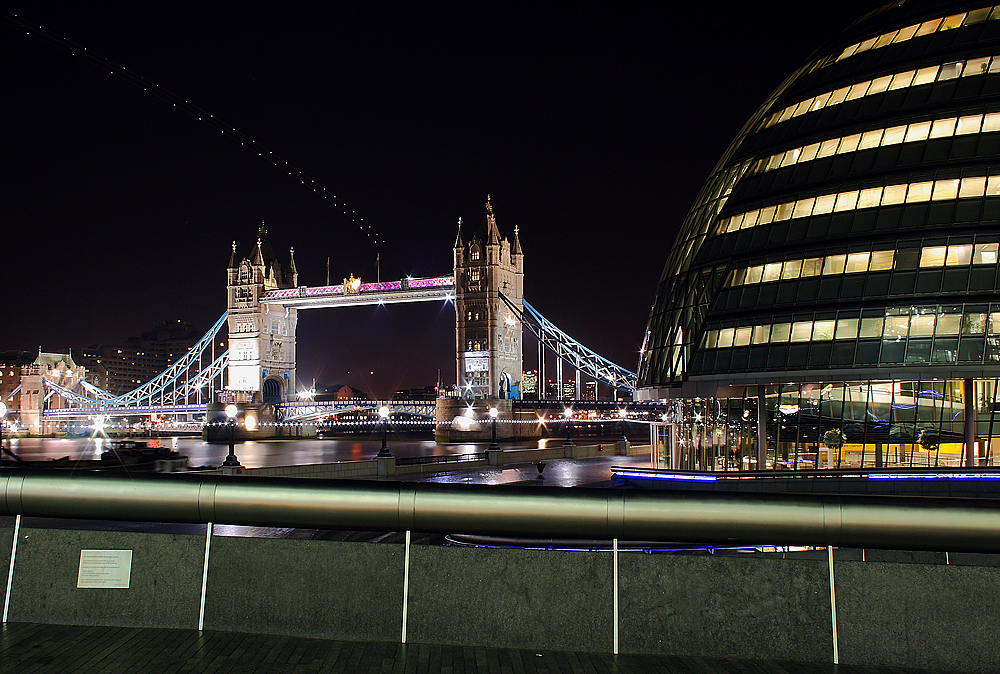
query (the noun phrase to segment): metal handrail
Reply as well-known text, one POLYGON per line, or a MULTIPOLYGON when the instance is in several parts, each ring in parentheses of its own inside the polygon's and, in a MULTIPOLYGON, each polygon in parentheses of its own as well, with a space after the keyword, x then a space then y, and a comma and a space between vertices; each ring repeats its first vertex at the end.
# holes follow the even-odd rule
POLYGON ((661 491, 389 482, 257 477, 72 475, 14 470, 0 473, 0 515, 190 523, 211 522, 263 526, 498 535, 533 537, 646 540, 714 544, 822 545, 1000 553, 1000 505, 996 501, 907 497, 703 493, 661 491))

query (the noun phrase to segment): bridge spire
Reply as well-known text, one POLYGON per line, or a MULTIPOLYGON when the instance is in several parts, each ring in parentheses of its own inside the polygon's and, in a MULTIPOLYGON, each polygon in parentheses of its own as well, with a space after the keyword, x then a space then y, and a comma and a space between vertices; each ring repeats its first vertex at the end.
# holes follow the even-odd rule
POLYGON ((515 225, 514 230, 514 239, 512 248, 511 253, 513 255, 523 255, 519 239, 519 229, 518 225, 515 225))
POLYGON ((235 239, 232 243, 232 251, 231 256, 228 267, 230 269, 237 269, 238 265, 236 254, 237 245, 235 239))

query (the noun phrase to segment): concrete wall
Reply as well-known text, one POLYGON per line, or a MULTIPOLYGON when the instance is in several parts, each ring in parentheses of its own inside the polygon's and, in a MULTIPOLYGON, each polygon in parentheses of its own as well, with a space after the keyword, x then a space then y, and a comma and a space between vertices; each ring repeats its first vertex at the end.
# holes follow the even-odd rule
MULTIPOLYGON (((614 649, 613 553, 425 546, 410 546, 409 591, 404 599, 404 545, 216 536, 211 541, 204 616, 207 629, 346 640, 398 642, 403 637, 403 606, 406 601, 406 642, 608 652, 614 649)), ((833 663, 829 565, 825 552, 780 555, 667 555, 621 552, 619 556, 619 652, 833 663)), ((1000 672, 1000 643, 992 639, 993 617, 1000 613, 1000 563, 997 556, 876 553, 840 549, 835 564, 840 664, 979 672, 1000 672)), ((205 547, 205 535, 148 533, 138 524, 130 531, 61 530, 21 526, 14 569, 9 621, 59 624, 145 626, 194 629, 198 626, 205 547), (76 585, 81 549, 132 549, 131 583, 129 589, 80 589, 76 585)), ((6 579, 13 522, 0 521, 0 566, 6 579)))

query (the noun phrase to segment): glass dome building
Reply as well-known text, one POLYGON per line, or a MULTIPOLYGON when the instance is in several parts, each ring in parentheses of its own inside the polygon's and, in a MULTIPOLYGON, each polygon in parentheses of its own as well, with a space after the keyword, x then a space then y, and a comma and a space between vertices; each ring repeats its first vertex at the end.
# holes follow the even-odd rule
POLYGON ((905 0, 887 4, 858 19, 838 39, 819 50, 774 91, 739 132, 698 195, 667 258, 648 323, 639 364, 639 399, 675 401, 654 431, 662 466, 692 469, 791 469, 846 466, 995 464, 1000 446, 998 379, 1000 375, 1000 287, 997 276, 1000 241, 1000 7, 964 2, 905 0))

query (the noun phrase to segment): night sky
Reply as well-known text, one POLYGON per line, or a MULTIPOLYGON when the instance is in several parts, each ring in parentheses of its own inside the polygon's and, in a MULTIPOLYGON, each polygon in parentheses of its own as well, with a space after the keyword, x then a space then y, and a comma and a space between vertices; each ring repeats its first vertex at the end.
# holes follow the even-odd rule
MULTIPOLYGON (((667 252, 702 182, 740 127, 773 88, 821 44, 873 5, 867 2, 829 3, 694 5, 683 9, 664 3, 503 6, 476 2, 462 8, 379 3, 279 4, 184 8, 174 3, 27 4, 4 15, 0 53, 4 107, 0 225, 3 249, 0 349, 57 351, 125 340, 164 320, 186 320, 206 330, 225 309, 226 266, 233 238, 249 257, 262 219, 283 262, 294 245, 300 285, 324 285, 328 256, 332 284, 351 273, 374 282, 378 254, 382 280, 449 274, 457 219, 477 228, 489 193, 502 235, 510 237, 518 224, 525 257, 525 299, 583 344, 634 371, 648 313, 667 252), (126 68, 125 78, 20 29, 12 15, 126 68), (144 89, 137 75, 214 116, 208 124, 144 89), (262 148, 309 178, 307 187, 256 154, 262 148), (324 187, 350 214, 320 197, 324 187), (220 133, 219 123, 240 133, 220 133), (240 146, 239 135, 258 144, 240 146)), ((454 382, 454 313, 451 305, 427 304, 299 312, 298 373, 300 383, 349 384, 376 395, 435 382, 439 367, 446 383, 454 382)), ((525 367, 534 367, 535 342, 525 338, 525 367)))

